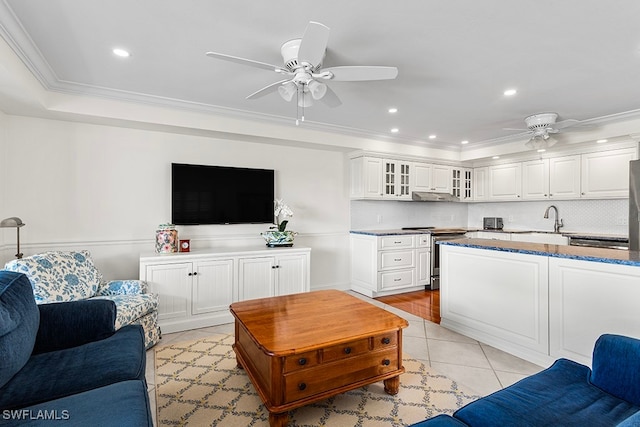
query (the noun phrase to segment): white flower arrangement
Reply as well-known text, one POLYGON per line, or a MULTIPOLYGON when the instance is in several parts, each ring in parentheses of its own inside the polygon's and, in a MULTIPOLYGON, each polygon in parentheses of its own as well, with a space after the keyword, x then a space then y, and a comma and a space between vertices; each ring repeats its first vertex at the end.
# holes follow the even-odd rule
POLYGON ((284 232, 288 223, 288 218, 291 218, 293 215, 293 211, 288 205, 284 203, 282 199, 276 199, 274 213, 276 221, 276 227, 270 227, 273 228, 277 228, 278 231, 284 232))

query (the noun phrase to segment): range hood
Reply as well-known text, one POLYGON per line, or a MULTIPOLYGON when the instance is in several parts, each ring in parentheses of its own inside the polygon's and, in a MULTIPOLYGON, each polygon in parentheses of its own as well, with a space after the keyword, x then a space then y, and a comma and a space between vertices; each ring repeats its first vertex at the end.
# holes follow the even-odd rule
POLYGON ((417 201, 435 201, 456 202, 460 202, 459 198, 453 195, 448 193, 436 192, 417 192, 413 191, 412 194, 412 200, 417 201))

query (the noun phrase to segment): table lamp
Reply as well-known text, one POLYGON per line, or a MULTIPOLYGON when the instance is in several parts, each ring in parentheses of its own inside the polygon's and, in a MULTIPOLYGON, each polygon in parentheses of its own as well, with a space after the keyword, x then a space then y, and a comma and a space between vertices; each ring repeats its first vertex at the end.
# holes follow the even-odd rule
POLYGON ((11 228, 15 227, 17 231, 17 249, 16 258, 20 259, 24 256, 20 251, 20 236, 19 229, 25 225, 20 218, 16 217, 10 217, 0 221, 0 228, 11 228))

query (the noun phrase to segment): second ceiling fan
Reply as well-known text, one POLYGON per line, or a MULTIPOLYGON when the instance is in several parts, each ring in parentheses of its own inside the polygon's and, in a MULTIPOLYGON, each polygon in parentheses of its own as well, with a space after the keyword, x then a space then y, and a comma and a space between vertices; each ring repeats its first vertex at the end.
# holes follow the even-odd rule
POLYGON ((341 66, 322 68, 322 64, 326 51, 330 29, 321 23, 310 21, 302 38, 288 41, 282 45, 281 50, 284 65, 280 66, 215 52, 207 52, 206 56, 272 71, 286 77, 249 95, 246 99, 255 99, 277 91, 284 100, 291 101, 295 94, 298 106, 305 108, 312 105, 314 100, 318 100, 332 108, 341 105, 339 98, 325 83, 331 81, 364 81, 393 79, 397 77, 398 71, 396 67, 380 66, 341 66))

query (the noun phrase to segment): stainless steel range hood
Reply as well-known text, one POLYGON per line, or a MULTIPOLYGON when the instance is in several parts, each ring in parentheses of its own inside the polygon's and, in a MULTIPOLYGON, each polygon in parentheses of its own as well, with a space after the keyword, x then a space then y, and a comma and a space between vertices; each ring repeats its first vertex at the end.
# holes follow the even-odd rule
POLYGON ((453 195, 448 193, 436 192, 417 192, 413 191, 412 194, 412 200, 417 201, 435 201, 456 202, 460 202, 459 198, 453 195))

